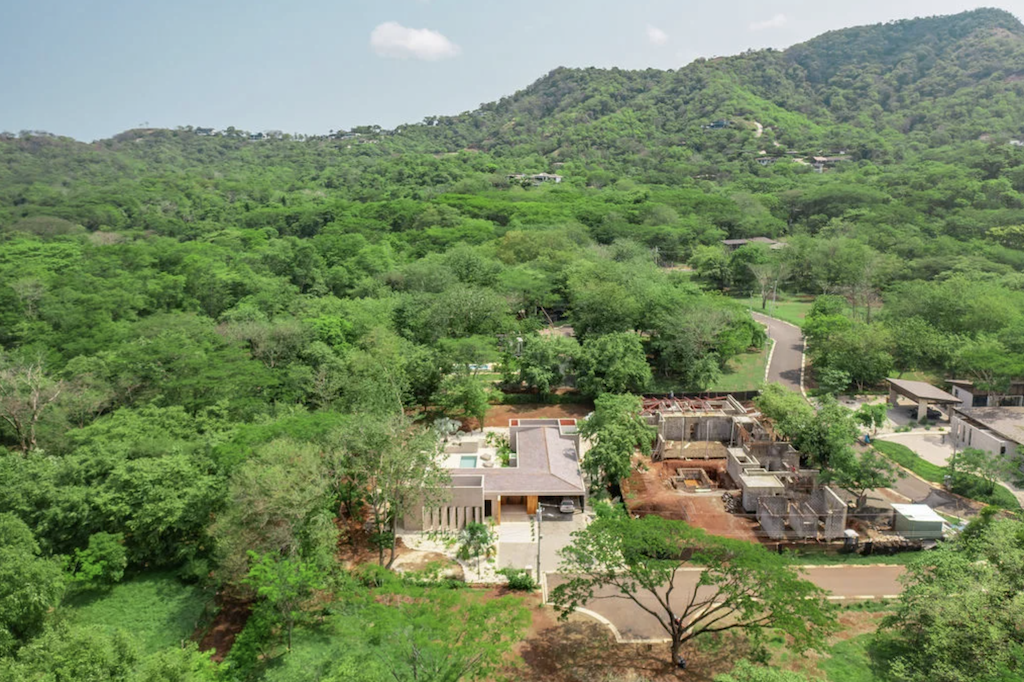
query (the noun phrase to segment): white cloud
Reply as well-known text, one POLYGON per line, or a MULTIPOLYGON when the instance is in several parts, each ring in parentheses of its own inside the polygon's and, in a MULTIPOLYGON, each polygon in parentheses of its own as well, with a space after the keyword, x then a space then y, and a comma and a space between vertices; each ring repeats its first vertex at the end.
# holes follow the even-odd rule
POLYGON ((669 36, 662 30, 652 25, 648 25, 646 29, 646 34, 649 41, 651 43, 658 46, 663 45, 668 42, 669 36))
POLYGON ((378 56, 404 59, 411 58, 433 61, 454 57, 461 53, 461 48, 439 32, 428 29, 415 29, 405 27, 395 22, 386 22, 377 26, 371 33, 370 46, 378 56))
POLYGON ((758 31, 779 28, 787 24, 788 20, 786 16, 780 13, 775 15, 767 20, 750 24, 748 28, 752 31, 758 31))

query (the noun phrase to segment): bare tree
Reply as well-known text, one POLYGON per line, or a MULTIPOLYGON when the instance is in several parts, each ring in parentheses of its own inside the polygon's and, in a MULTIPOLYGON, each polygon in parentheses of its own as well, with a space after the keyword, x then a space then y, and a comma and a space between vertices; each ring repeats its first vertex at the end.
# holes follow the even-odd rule
POLYGON ((5 359, 0 362, 0 420, 8 424, 17 440, 21 450, 26 453, 37 448, 36 428, 43 414, 60 396, 65 386, 63 381, 53 379, 45 373, 41 359, 31 363, 15 362, 5 359))
POLYGON ((769 298, 775 299, 779 285, 789 277, 789 265, 780 259, 776 258, 772 262, 750 264, 749 267, 758 286, 762 303, 762 310, 766 310, 766 305, 769 298))

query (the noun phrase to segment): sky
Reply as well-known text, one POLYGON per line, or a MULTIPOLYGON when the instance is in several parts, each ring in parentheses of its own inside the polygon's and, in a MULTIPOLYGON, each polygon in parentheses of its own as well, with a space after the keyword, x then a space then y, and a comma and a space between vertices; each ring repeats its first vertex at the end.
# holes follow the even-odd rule
MULTIPOLYGON (((172 127, 183 125, 314 134, 374 123, 389 128, 433 115, 454 115, 518 91, 557 67, 679 68, 699 57, 723 56, 765 47, 784 48, 833 29, 911 17, 955 13, 985 5, 955 0, 643 0, 555 0, 527 2, 516 0, 175 0, 0 0, 0 131, 44 130, 86 141, 105 138, 134 127, 172 127)), ((997 6, 1024 18, 1024 0, 1004 0, 997 6)))

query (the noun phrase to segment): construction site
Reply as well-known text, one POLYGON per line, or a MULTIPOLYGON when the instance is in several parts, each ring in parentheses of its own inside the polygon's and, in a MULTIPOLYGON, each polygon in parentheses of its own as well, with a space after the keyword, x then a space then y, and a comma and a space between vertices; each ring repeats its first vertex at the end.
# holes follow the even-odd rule
POLYGON ((632 475, 622 483, 623 499, 631 513, 683 520, 717 535, 762 542, 811 543, 849 543, 858 533, 847 529, 848 504, 834 489, 820 483, 818 470, 801 467, 801 456, 788 442, 777 437, 768 421, 763 419, 755 407, 727 396, 718 398, 689 398, 645 399, 643 417, 658 431, 651 458, 637 456, 632 475))

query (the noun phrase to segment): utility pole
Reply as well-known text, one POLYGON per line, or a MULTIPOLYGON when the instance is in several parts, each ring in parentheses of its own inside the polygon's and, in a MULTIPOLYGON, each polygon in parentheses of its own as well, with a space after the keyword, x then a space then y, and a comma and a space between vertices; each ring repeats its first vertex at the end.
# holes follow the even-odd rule
POLYGON ((539 585, 541 581, 541 543, 542 535, 541 531, 542 515, 542 511, 539 503, 536 511, 537 529, 537 572, 536 579, 539 585))

